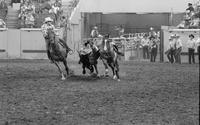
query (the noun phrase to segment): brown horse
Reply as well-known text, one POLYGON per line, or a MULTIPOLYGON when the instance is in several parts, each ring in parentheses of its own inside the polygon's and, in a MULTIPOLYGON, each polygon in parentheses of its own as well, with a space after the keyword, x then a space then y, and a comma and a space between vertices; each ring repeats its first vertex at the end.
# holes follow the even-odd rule
MULTIPOLYGON (((114 45, 111 44, 111 40, 107 39, 103 39, 101 44, 100 47, 100 58, 102 61, 105 67, 105 71, 106 69, 105 74, 107 77, 108 73, 108 66, 112 69, 113 75, 113 79, 118 79, 116 80, 120 81, 119 74, 119 69, 118 60, 119 54, 116 49, 114 45)), ((107 37, 109 37, 108 35, 107 37)))
POLYGON ((67 75, 69 75, 69 69, 67 63, 67 59, 66 61, 68 54, 69 50, 60 42, 59 38, 57 38, 54 32, 55 31, 49 30, 47 32, 49 40, 49 43, 46 43, 50 45, 49 46, 50 57, 55 65, 56 65, 61 75, 61 79, 64 80, 65 80, 65 77, 60 65, 59 62, 62 62, 64 64, 67 75))

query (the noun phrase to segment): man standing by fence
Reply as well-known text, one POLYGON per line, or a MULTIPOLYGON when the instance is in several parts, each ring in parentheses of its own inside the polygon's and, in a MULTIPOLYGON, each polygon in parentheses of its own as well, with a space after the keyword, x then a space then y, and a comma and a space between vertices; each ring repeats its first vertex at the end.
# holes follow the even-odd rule
POLYGON ((175 57, 176 63, 182 64, 181 63, 181 58, 182 46, 182 42, 179 35, 175 35, 175 57))
POLYGON ((189 60, 189 64, 191 64, 191 59, 194 64, 195 62, 195 57, 194 54, 196 45, 195 47, 195 45, 196 43, 194 39, 194 35, 192 34, 190 34, 189 37, 189 39, 187 43, 188 50, 189 60))
POLYGON ((141 43, 143 47, 143 58, 145 59, 149 59, 149 40, 146 34, 145 33, 143 40, 142 38, 141 43))

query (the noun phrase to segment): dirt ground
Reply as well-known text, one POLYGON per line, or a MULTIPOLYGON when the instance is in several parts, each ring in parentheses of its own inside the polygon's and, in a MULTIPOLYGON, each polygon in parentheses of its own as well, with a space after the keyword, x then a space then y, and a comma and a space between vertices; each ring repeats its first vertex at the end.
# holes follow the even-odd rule
MULTIPOLYGON (((199 64, 192 64, 194 65, 185 64, 177 65, 179 64, 140 62, 120 62, 120 70, 121 82, 114 81, 112 78, 93 78, 88 75, 85 76, 80 73, 82 73, 81 66, 76 62, 69 62, 69 66, 75 73, 75 75, 68 78, 64 81, 61 81, 56 67, 47 60, 0 60, 0 125, 199 125, 199 64)), ((99 64, 100 75, 104 73, 104 69, 101 63, 99 64)))

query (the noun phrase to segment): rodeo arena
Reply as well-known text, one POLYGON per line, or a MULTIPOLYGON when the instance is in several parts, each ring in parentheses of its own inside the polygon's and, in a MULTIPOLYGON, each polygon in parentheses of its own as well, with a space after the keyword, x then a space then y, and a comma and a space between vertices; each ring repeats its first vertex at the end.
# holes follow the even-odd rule
POLYGON ((199 125, 199 78, 200 42, 200 0, 0 0, 0 125, 199 125))

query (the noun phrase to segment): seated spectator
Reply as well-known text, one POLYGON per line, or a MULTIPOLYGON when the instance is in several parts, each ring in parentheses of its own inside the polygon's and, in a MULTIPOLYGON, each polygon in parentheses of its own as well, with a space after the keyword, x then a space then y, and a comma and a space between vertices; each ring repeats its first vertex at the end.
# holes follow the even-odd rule
POLYGON ((21 0, 11 0, 11 5, 13 8, 13 3, 21 3, 21 0))
POLYGON ((33 28, 35 19, 32 12, 28 12, 30 11, 32 10, 30 10, 26 13, 26 17, 25 22, 27 28, 33 28))
POLYGON ((3 18, 6 18, 8 11, 8 7, 5 1, 6 0, 1 0, 0 3, 0 11, 5 13, 4 14, 3 16, 5 17, 3 18))
POLYGON ((191 12, 189 13, 194 12, 194 8, 192 4, 190 3, 188 3, 188 8, 185 10, 187 11, 191 12))
POLYGON ((68 24, 67 23, 65 16, 62 16, 60 22, 60 27, 64 27, 68 24))
POLYGON ((51 9, 49 12, 50 13, 54 13, 55 15, 56 20, 57 22, 62 12, 61 7, 62 6, 61 1, 57 0, 56 0, 54 4, 52 4, 51 9))
POLYGON ((6 24, 1 18, 0 21, 0 28, 6 28, 6 24))

